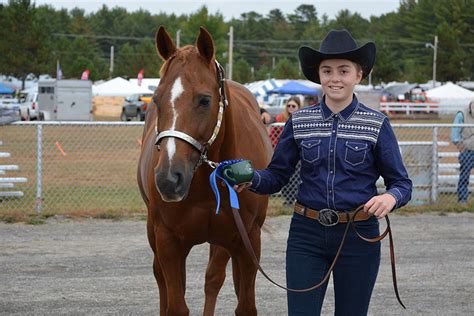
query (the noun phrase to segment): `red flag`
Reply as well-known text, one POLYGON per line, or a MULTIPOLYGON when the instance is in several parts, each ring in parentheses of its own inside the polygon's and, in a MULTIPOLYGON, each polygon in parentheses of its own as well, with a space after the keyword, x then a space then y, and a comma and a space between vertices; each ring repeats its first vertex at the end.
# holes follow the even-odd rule
POLYGON ((141 86, 142 81, 144 77, 144 69, 141 69, 139 72, 137 77, 138 81, 138 86, 141 86))
POLYGON ((90 73, 90 70, 87 69, 82 73, 81 80, 88 80, 88 77, 90 73))

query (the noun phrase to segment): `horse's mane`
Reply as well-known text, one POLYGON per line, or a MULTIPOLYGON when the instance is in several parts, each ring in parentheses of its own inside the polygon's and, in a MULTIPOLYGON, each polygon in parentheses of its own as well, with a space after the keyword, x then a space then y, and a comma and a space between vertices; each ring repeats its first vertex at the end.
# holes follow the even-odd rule
POLYGON ((195 54, 199 55, 199 53, 196 47, 191 45, 187 45, 179 49, 177 49, 175 53, 168 59, 165 62, 162 66, 160 70, 160 77, 163 77, 166 73, 168 69, 171 62, 171 61, 176 60, 184 65, 190 60, 190 56, 194 55, 195 54))

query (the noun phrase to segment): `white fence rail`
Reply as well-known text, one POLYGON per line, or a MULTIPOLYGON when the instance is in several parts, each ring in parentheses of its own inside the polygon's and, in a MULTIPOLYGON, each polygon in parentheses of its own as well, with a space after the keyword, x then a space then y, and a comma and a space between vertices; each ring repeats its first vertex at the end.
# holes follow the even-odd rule
MULTIPOLYGON (((17 197, 21 197, 25 195, 22 191, 18 191, 4 190, 7 189, 11 189, 15 187, 15 183, 22 183, 27 182, 27 178, 15 177, 6 177, 8 171, 18 171, 19 169, 18 165, 0 165, 0 198, 17 197)), ((11 154, 8 152, 0 152, 0 158, 10 158, 11 154)), ((4 144, 0 141, 0 146, 4 144)))
POLYGON ((415 114, 437 113, 438 114, 454 114, 459 111, 465 108, 469 102, 469 100, 451 100, 453 101, 433 102, 380 102, 380 111, 389 114, 395 114, 395 113, 408 115, 415 114))

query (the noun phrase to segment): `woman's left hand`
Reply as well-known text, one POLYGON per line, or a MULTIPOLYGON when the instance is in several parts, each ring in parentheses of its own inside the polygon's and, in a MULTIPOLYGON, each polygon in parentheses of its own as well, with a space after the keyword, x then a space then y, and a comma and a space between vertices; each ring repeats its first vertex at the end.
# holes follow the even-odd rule
POLYGON ((396 204, 396 200, 391 194, 385 193, 384 194, 375 196, 368 201, 364 206, 364 211, 372 214, 379 219, 381 219, 387 215, 394 207, 396 204))

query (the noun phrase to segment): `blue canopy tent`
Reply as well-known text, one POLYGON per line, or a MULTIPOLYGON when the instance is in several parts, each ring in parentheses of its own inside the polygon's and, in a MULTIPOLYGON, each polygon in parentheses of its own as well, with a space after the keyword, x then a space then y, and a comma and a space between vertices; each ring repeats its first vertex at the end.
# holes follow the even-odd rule
POLYGON ((292 94, 290 95, 298 94, 314 96, 318 96, 320 95, 320 91, 318 89, 309 87, 296 81, 288 81, 288 82, 281 86, 268 91, 269 94, 292 94))
POLYGON ((270 100, 269 99, 268 91, 278 87, 282 85, 283 84, 283 80, 270 79, 266 80, 263 80, 255 82, 248 84, 245 85, 254 95, 260 103, 266 103, 270 100))
POLYGON ((12 94, 16 91, 15 90, 11 88, 0 82, 0 94, 12 94))

